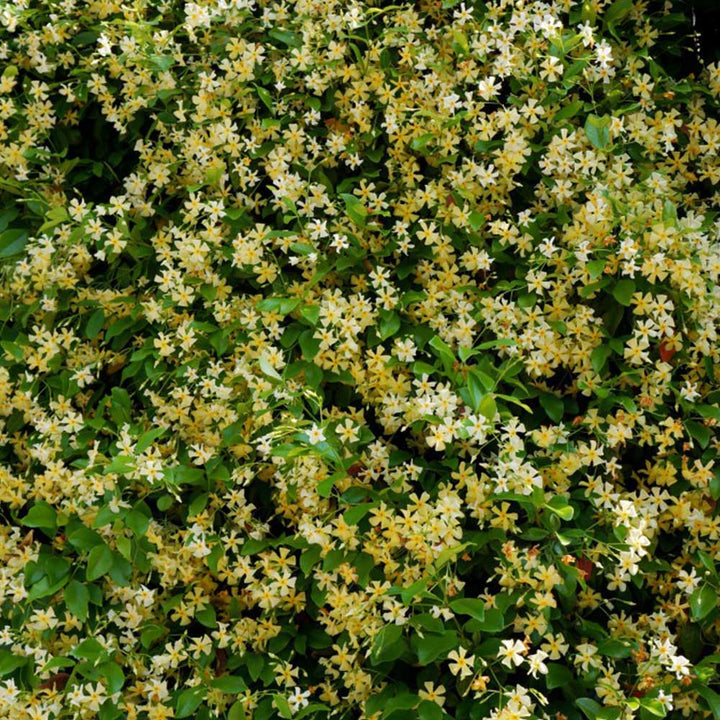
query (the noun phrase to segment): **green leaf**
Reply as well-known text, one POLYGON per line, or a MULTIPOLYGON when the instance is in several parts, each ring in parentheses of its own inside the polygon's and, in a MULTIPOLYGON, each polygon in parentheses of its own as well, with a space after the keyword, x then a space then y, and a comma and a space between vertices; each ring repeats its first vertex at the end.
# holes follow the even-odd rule
POLYGON ((273 700, 276 707, 281 718, 288 719, 288 720, 292 718, 292 712, 290 708, 289 704, 287 700, 283 695, 277 693, 273 695, 273 700))
POLYGON ((492 394, 489 394, 482 398, 477 411, 483 416, 489 420, 494 420, 497 410, 496 402, 492 394))
POLYGON ((497 608, 490 608, 485 610, 485 617, 481 620, 473 620, 471 627, 473 628, 489 634, 499 633, 503 631, 505 626, 505 620, 503 612, 497 608))
POLYGON ((344 200, 346 213, 351 220, 356 224, 363 227, 366 223, 366 219, 368 212, 358 197, 349 193, 340 193, 340 197, 344 200))
POLYGON ((313 337, 313 330, 306 330, 301 333, 298 339, 304 360, 312 360, 319 351, 320 347, 320 341, 313 337))
POLYGON ((607 26, 614 25, 623 19, 629 14, 633 7, 632 0, 616 0, 603 12, 602 17, 603 21, 607 26))
POLYGON ((665 706, 661 701, 656 698, 642 697, 640 700, 640 706, 650 713, 652 715, 659 717, 664 717, 668 714, 665 706))
POLYGON ((87 619, 90 595, 86 586, 76 580, 71 580, 64 590, 64 597, 66 606, 70 613, 83 622, 87 619))
MULTIPOLYGON (((11 207, 0 214, 0 232, 5 231, 10 223, 19 215, 19 209, 15 207, 11 207)), ((15 66, 8 66, 2 76, 6 76, 8 68, 15 66)), ((16 72, 17 70, 16 66, 15 68, 16 72)))
POLYGON ((98 668, 105 680, 105 685, 109 693, 113 694, 121 690, 125 683, 125 676, 123 671, 119 664, 113 661, 109 661, 101 664, 98 668))
POLYGON ((250 676, 253 681, 256 681, 260 675, 263 669, 265 662, 263 655, 253 654, 248 654, 246 658, 246 663, 250 676))
POLYGON ((104 543, 101 535, 93 530, 80 523, 75 523, 72 530, 68 530, 67 537, 67 541, 75 548, 82 551, 88 551, 95 547, 104 543))
POLYGON ((16 359, 16 360, 23 361, 24 357, 24 351, 23 347, 14 342, 6 341, 0 341, 0 346, 7 353, 16 359))
POLYGON ((21 657, 14 655, 11 651, 2 649, 4 650, 0 650, 0 677, 3 677, 11 673, 18 668, 23 666, 28 662, 28 657, 21 657))
POLYGON ((419 720, 442 720, 446 715, 440 706, 435 702, 428 700, 423 700, 417 708, 417 716, 419 720))
POLYGON ((448 562, 454 559, 470 545, 469 541, 468 543, 463 543, 453 547, 446 548, 439 553, 434 559, 433 564, 436 569, 440 569, 442 567, 448 562))
POLYGON ((386 699, 383 704, 381 720, 416 720, 417 716, 409 710, 419 704, 419 696, 413 693, 400 691, 390 699, 386 699))
POLYGON ((132 530, 133 534, 138 538, 144 536, 150 522, 150 518, 142 512, 138 510, 132 510, 125 516, 125 523, 128 528, 132 530))
POLYGON ((630 306, 632 297, 636 290, 636 286, 633 280, 625 278, 618 281, 613 288, 612 293, 617 302, 624 306, 630 306))
POLYGON ((258 302, 256 306, 256 309, 262 312, 269 312, 278 313, 282 315, 287 315, 295 310, 301 302, 301 298, 272 297, 274 298, 266 298, 258 302))
POLYGON ((472 211, 469 217, 469 223, 471 227, 474 232, 478 232, 484 224, 486 220, 486 216, 484 214, 477 211, 472 211))
POLYGON ((220 690, 225 693, 232 694, 237 694, 243 692, 248 688, 243 678, 239 676, 222 676, 212 680, 211 685, 215 688, 220 690))
POLYGON ((311 703, 298 711, 293 717, 297 720, 310 716, 317 718, 317 713, 320 712, 327 714, 330 709, 327 705, 320 703, 311 703))
POLYGON ((231 707, 229 711, 227 716, 227 720, 246 720, 247 717, 244 706, 245 702, 244 700, 237 700, 231 707))
POLYGON ((608 638, 601 641, 597 644, 599 654, 608 657, 619 659, 631 657, 632 648, 620 641, 613 638, 608 638))
POLYGON ((319 318, 320 308, 318 305, 306 305, 300 309, 300 313, 302 316, 304 318, 314 326, 318 323, 319 318))
POLYGON ((215 609, 212 605, 208 605, 201 610, 195 613, 195 617, 203 626, 210 628, 215 628, 217 625, 216 613, 215 609))
POLYGON ((433 350, 438 358, 442 361, 445 371, 449 374, 454 374, 453 367, 456 361, 456 359, 451 349, 438 335, 434 335, 430 340, 428 344, 433 350))
POLYGON ((289 47, 300 47, 302 44, 301 36, 296 33, 275 28, 274 28, 268 32, 269 36, 283 43, 289 47))
POLYGON ((19 254, 22 252, 28 240, 28 232, 19 228, 12 228, 0 233, 0 258, 9 257, 19 254))
POLYGON ((260 99, 269 111, 274 115, 274 104, 270 92, 266 89, 255 84, 255 88, 260 99))
POLYGON ((410 144, 410 148, 415 151, 421 150, 426 147, 429 142, 435 138, 435 133, 427 133, 411 140, 410 144))
POLYGON ((583 109, 584 103, 578 100, 566 104, 558 111, 554 115, 552 119, 553 124, 559 123, 559 122, 573 117, 583 109))
POLYGON ((322 549, 320 545, 314 544, 301 553, 299 564, 303 575, 307 576, 312 568, 320 559, 322 549))
POLYGON ((545 676, 546 685, 548 689, 554 689, 560 687, 566 687, 572 682, 573 678, 572 672, 564 665, 556 663, 547 663, 548 672, 545 676))
POLYGON ((68 582, 69 576, 67 574, 56 578, 46 575, 32 585, 28 593, 27 600, 32 601, 50 596, 56 593, 68 582))
POLYGON ((138 439, 135 448, 135 454, 141 454, 157 439, 167 432, 167 428, 163 427, 157 427, 142 433, 138 439))
POLYGON ((720 695, 706 686, 699 684, 697 684, 693 689, 705 700, 715 719, 716 720, 720 720, 720 695))
POLYGON ((402 600, 405 605, 410 605, 413 603, 413 599, 417 596, 422 597, 433 597, 428 593, 426 592, 429 581, 429 578, 424 578, 414 583, 407 587, 403 587, 400 589, 400 593, 402 600))
POLYGON ((140 635, 140 641, 143 648, 147 650, 153 645, 153 643, 165 635, 167 631, 162 625, 149 625, 143 629, 140 635))
POLYGON ((717 578, 717 572, 713 558, 710 554, 699 550, 697 552, 698 558, 703 566, 709 571, 713 578, 717 578))
POLYGON ((166 56, 154 54, 149 57, 150 62, 162 73, 166 72, 173 66, 174 62, 174 58, 171 56, 166 56))
POLYGON ((279 381, 282 381, 282 377, 275 369, 270 362, 267 357, 263 355, 259 360, 259 364, 260 368, 265 375, 279 381))
POLYGON ((607 345, 601 345, 593 350, 591 357, 591 363, 593 368, 596 373, 600 373, 605 365, 609 356, 612 354, 612 349, 607 345))
POLYGON ((599 713, 602 709, 602 706, 598 703, 590 698, 580 698, 575 701, 577 706, 578 706, 589 720, 594 720, 599 717, 599 713))
POLYGON ((95 638, 86 638, 73 648, 70 652, 74 657, 94 661, 106 653, 105 647, 95 638))
POLYGON ((431 377, 436 371, 435 367, 427 363, 421 361, 417 361, 413 363, 412 370, 416 377, 421 377, 424 375, 431 377))
POLYGON ((401 320, 397 313, 393 311, 380 310, 379 314, 380 318, 379 333, 380 338, 384 340, 396 334, 401 325, 401 320))
POLYGON ((485 614, 485 604, 482 600, 471 598, 461 598, 450 603, 450 608, 456 613, 468 615, 478 620, 484 620, 485 614))
POLYGON ((559 424, 562 421, 564 413, 564 403, 562 399, 550 393, 542 393, 539 398, 540 404, 543 408, 550 419, 559 424))
POLYGON ((485 390, 480 381, 474 373, 470 372, 467 375, 469 404, 475 412, 479 412, 480 407, 483 400, 486 395, 485 390))
POLYGON ((358 505, 349 509, 343 513, 343 520, 349 525, 357 525, 364 516, 374 507, 375 503, 363 503, 362 505, 358 505))
POLYGON ((402 638, 402 627, 394 624, 384 626, 375 636, 370 654, 370 664, 375 665, 394 660, 400 657, 406 648, 402 638))
POLYGON ((591 144, 597 149, 604 149, 609 145, 610 139, 609 128, 610 120, 610 116, 599 117, 591 113, 587 118, 584 129, 587 136, 591 144))
POLYGON ((689 602, 692 620, 700 621, 716 608, 717 600, 717 593, 710 585, 704 585, 693 592, 690 597, 689 602))
POLYGON ((663 211, 663 220, 666 227, 677 226, 677 222, 678 218, 677 213, 677 208, 673 202, 667 199, 664 204, 663 211))
POLYGON ((459 644, 459 639, 456 631, 447 631, 440 635, 426 633, 423 637, 419 637, 413 642, 418 659, 419 665, 427 665, 433 662, 439 658, 443 659, 452 650, 457 648, 459 644))
POLYGON ((574 512, 573 507, 568 504, 567 498, 557 495, 550 499, 545 505, 545 506, 560 517, 565 521, 569 521, 573 518, 574 512))
MULTIPOLYGON (((707 418, 712 418, 720 422, 720 407, 713 405, 695 405, 694 408, 702 417, 707 418)), ((707 373, 712 377, 714 372, 712 369, 707 373)))
POLYGON ((690 420, 686 420, 684 424, 687 431, 692 438, 696 440, 703 449, 707 448, 712 437, 712 431, 704 425, 698 422, 690 420))
POLYGON ((320 497, 327 498, 332 494, 332 490, 336 482, 343 477, 344 473, 336 473, 319 482, 317 486, 317 491, 320 497))
POLYGON ((175 718, 184 718, 193 714, 203 701, 205 696, 205 688, 199 687, 189 688, 181 692, 177 699, 175 718))
POLYGON ((591 280, 595 280, 601 276, 604 272, 606 264, 606 259, 596 259, 587 263, 586 267, 590 276, 591 280))
POLYGON ((473 350, 482 350, 489 349, 497 347, 513 347, 517 346, 517 341, 509 338, 496 338, 496 339, 484 342, 476 346, 473 350))
MULTIPOLYGON (((471 368, 468 372, 468 377, 474 377, 487 392, 491 392, 495 389, 496 383, 492 377, 486 373, 476 368, 471 368)), ((478 349, 483 349, 480 345, 478 349)))
POLYGON ((95 338, 101 330, 105 321, 105 316, 103 308, 99 308, 91 315, 87 323, 85 331, 86 336, 89 340, 95 338))
POLYGON ((111 417, 118 427, 130 422, 132 409, 132 401, 126 389, 117 386, 112 388, 110 397, 111 407, 111 417))
POLYGON ((27 527, 44 529, 54 533, 57 527, 57 513, 55 509, 45 501, 38 501, 31 507, 26 516, 22 520, 22 524, 27 527))
POLYGON ((88 581, 94 581, 109 572, 113 565, 114 560, 112 552, 108 546, 104 544, 93 547, 90 551, 88 557, 86 573, 86 577, 88 581))
POLYGON ((173 495, 168 494, 164 494, 159 497, 157 501, 157 506, 160 511, 164 512, 169 509, 172 505, 174 501, 173 495))

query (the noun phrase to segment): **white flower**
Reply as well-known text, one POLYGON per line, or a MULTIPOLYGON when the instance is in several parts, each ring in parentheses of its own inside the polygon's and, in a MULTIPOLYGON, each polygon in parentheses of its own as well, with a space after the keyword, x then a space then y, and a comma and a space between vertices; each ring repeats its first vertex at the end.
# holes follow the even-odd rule
POLYGON ((343 250, 349 247, 349 243, 347 237, 339 233, 335 233, 331 242, 330 245, 334 250, 339 251, 343 250))
POLYGON ((544 255, 549 258, 554 254, 557 249, 554 244, 555 238, 554 236, 550 238, 546 238, 540 243, 539 248, 540 252, 544 255))
POLYGON ((576 647, 577 654, 574 661, 577 664, 581 665, 584 672, 588 672, 590 666, 595 664, 596 661, 594 657, 598 650, 593 644, 585 643, 586 644, 581 644, 576 647))
POLYGON ((196 27, 209 27, 211 22, 211 14, 209 8, 201 6, 196 3, 186 3, 184 8, 186 17, 185 22, 185 26, 189 29, 193 29, 196 27))
POLYGON ((461 678, 472 675, 473 673, 472 667, 475 657, 474 655, 467 656, 467 652, 464 647, 460 647, 459 650, 454 650, 449 653, 448 658, 450 661, 449 668, 453 675, 460 675, 461 678))
POLYGON ((595 41, 593 35, 593 28, 587 20, 584 24, 576 26, 582 38, 582 42, 584 47, 592 46, 595 41))
POLYGON ((699 585, 701 578, 697 577, 695 568, 691 568, 690 574, 685 570, 680 570, 678 574, 678 580, 676 581, 679 588, 688 594, 692 594, 699 585))
POLYGON ((673 695, 665 693, 663 690, 660 690, 657 699, 660 703, 662 703, 666 711, 670 711, 673 710, 673 695))
POLYGON ((548 670, 547 666, 543 661, 548 657, 548 653, 542 650, 538 650, 536 653, 528 657, 528 662, 530 667, 529 672, 535 678, 538 672, 541 674, 547 674, 548 670))
POLYGON ((525 645, 519 640, 503 640, 502 646, 498 652, 498 658, 502 658, 500 663, 510 668, 521 665, 524 661, 524 656, 527 652, 525 645))
POLYGON ((688 659, 683 656, 676 656, 671 658, 670 663, 670 670, 675 674, 678 679, 682 679, 682 678, 690 675, 690 664, 688 659))
POLYGON ((405 362, 412 362, 415 358, 417 350, 412 338, 408 338, 404 340, 396 339, 394 345, 395 354, 400 361, 405 362))
POLYGON ((98 39, 98 54, 102 56, 107 56, 112 54, 112 44, 109 37, 105 34, 101 34, 98 39))
POLYGON ((287 699, 289 705, 293 713, 308 705, 308 698, 311 692, 307 691, 302 691, 299 687, 295 687, 292 694, 287 699))
POLYGON ((684 385, 680 390, 680 394, 682 398, 690 402, 693 402, 700 397, 700 393, 697 390, 697 386, 686 379, 685 387, 684 385))
POLYGON ((322 429, 317 424, 313 424, 312 428, 307 432, 308 440, 311 444, 315 445, 325 441, 325 436, 322 429))

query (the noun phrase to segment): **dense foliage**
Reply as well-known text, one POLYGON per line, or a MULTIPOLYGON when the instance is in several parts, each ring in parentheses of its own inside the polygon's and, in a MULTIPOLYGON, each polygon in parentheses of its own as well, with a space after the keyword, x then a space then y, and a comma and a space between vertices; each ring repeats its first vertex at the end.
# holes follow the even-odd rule
POLYGON ((720 124, 720 66, 694 58, 687 13, 659 0, 528 0, 380 2, 369 0, 13 0, 0 3, 0 618, 0 717, 23 719, 306 718, 458 720, 720 718, 719 655, 720 472, 716 431, 720 417, 720 124))

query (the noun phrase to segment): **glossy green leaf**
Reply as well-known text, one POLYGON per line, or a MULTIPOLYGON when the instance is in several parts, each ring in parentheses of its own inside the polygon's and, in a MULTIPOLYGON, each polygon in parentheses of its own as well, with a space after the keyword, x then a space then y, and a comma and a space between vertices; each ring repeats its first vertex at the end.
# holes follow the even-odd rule
POLYGON ((107 545, 103 544, 93 547, 90 551, 88 556, 86 572, 86 577, 88 581, 93 581, 101 577, 110 571, 113 566, 114 560, 112 552, 107 545))
POLYGON ((403 631, 401 626, 394 624, 383 627, 376 635, 373 640, 372 648, 370 654, 370 661, 373 666, 399 658, 403 653, 405 649, 405 645, 402 640, 403 631))
POLYGON ((91 315, 86 325, 85 332, 87 338, 94 339, 102 329, 105 321, 105 314, 103 309, 99 308, 91 315))
POLYGON ((418 659, 419 665, 427 665, 439 659, 445 658, 450 651, 457 648, 460 643, 457 633, 454 631, 447 631, 440 634, 428 633, 421 637, 414 639, 413 643, 418 659))
POLYGON ((591 113, 587 118, 584 129, 590 143, 597 149, 603 150, 610 144, 610 135, 609 131, 610 117, 599 117, 591 113))
POLYGON ((717 591, 709 585, 706 584, 694 590, 690 597, 689 603, 690 605, 691 616, 695 621, 699 621, 703 619, 717 607, 718 597, 717 591))
POLYGON ((558 423, 562 421, 564 414, 564 404, 562 399, 549 393, 544 393, 540 395, 539 400, 540 404, 545 411, 547 415, 553 422, 558 423))
POLYGON ((90 594, 86 586, 76 580, 71 580, 64 589, 64 597, 67 608, 72 615, 84 622, 87 618, 90 598, 90 594))
POLYGON ((483 600, 471 598, 461 598, 450 603, 450 607, 454 613, 459 614, 468 615, 478 620, 483 620, 485 616, 485 603, 483 600))
POLYGON ((175 716, 177 718, 183 718, 190 717, 201 704, 205 698, 205 688, 198 687, 196 688, 189 688, 182 691, 177 698, 175 716))
POLYGON ((242 700, 238 700, 233 704, 228 712, 227 720, 247 720, 247 715, 245 711, 245 705, 246 701, 242 700))
POLYGON ((46 502, 42 501, 37 501, 30 509, 27 514, 22 520, 23 525, 27 527, 38 528, 54 533, 57 527, 57 513, 55 509, 46 502))
POLYGON ((618 281, 615 285, 612 291, 613 295, 617 302, 624 306, 629 306, 631 303, 632 297, 636 290, 636 286, 633 280, 625 278, 618 281))

